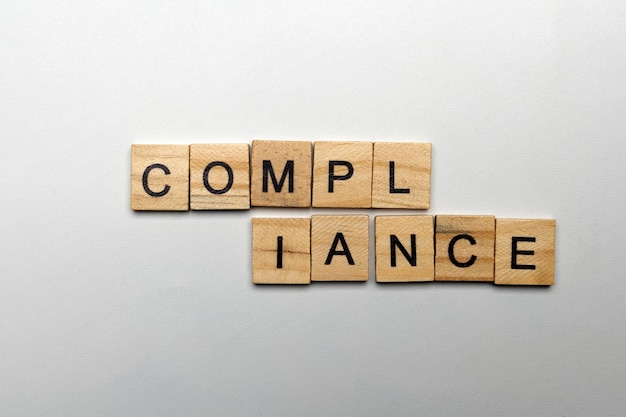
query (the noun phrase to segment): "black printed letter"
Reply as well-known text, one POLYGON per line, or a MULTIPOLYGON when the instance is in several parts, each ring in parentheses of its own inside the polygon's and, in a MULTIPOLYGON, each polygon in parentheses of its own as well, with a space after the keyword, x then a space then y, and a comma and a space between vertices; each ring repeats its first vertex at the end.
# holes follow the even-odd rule
POLYGON ((155 192, 150 189, 148 185, 148 177, 150 173, 153 169, 161 169, 166 175, 170 175, 170 171, 167 166, 157 163, 158 164, 153 164, 147 167, 144 172, 142 178, 142 184, 145 192, 149 195, 155 197, 161 197, 167 194, 170 189, 170 185, 165 185, 164 189, 159 192, 155 192))
POLYGON ((534 255, 534 250, 517 250, 517 242, 534 242, 536 241, 535 237, 512 237, 511 267, 511 269, 516 269, 535 270, 537 266, 533 265, 522 265, 517 263, 517 255, 534 255))
POLYGON ((203 175, 203 180, 205 188, 212 194, 223 194, 229 191, 233 184, 233 171, 229 165, 221 161, 215 161, 208 164, 204 170, 203 175), (208 176, 211 169, 216 166, 222 166, 226 171, 228 175, 228 181, 226 185, 221 189, 214 189, 209 183, 208 176))
POLYGON ((395 188, 395 162, 390 160, 389 165, 389 192, 392 193, 410 193, 410 189, 408 188, 395 188))
POLYGON ((396 235, 390 235, 391 264, 391 267, 396 267, 396 247, 400 249, 400 250, 411 266, 417 266, 416 241, 416 237, 415 233, 410 235, 411 243, 411 254, 409 254, 399 240, 396 235))
POLYGON ((334 255, 342 255, 346 256, 349 265, 353 265, 355 264, 351 255, 350 251, 343 235, 341 232, 338 232, 335 237, 330 250, 325 261, 325 265, 330 265, 334 255), (338 251, 337 246, 339 242, 344 250, 338 251))
POLYGON ((346 161, 340 161, 331 160, 329 163, 329 175, 328 192, 333 194, 334 190, 334 180, 346 180, 352 177, 354 171, 353 166, 350 162, 346 161), (347 174, 343 175, 334 175, 334 167, 338 165, 342 165, 348 168, 347 174))
POLYGON ((467 234, 462 234, 454 237, 450 242, 448 248, 448 253, 450 261, 457 267, 465 268, 470 266, 474 264, 477 258, 474 254, 473 254, 467 262, 459 262, 454 255, 454 246, 459 239, 465 239, 469 241, 471 245, 475 245, 476 243, 475 239, 471 236, 467 234))
POLYGON ((277 240, 277 267, 278 269, 282 269, 283 265, 283 237, 278 235, 277 240))
POLYGON ((272 165, 270 160, 263 160, 263 167, 262 192, 268 192, 268 172, 271 179, 276 193, 281 192, 288 175, 288 192, 293 194, 294 190, 294 160, 288 160, 285 165, 285 167, 281 176, 280 181, 277 181, 272 165))

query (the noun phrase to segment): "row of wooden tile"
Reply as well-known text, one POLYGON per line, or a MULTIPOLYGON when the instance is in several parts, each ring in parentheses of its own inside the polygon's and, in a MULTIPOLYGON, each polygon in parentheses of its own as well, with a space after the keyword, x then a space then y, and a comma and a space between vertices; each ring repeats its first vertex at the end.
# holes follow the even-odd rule
POLYGON ((248 209, 252 206, 277 207, 384 208, 428 209, 430 205, 431 143, 349 142, 314 142, 282 141, 257 141, 252 142, 251 158, 249 144, 138 145, 131 145, 131 209, 136 210, 168 211, 205 210, 235 210, 248 209))
MULTIPOLYGON (((490 282, 503 285, 554 285, 555 223, 552 219, 504 219, 491 216, 461 215, 408 215, 404 216, 375 216, 375 273, 377 282, 474 281, 490 282)), ((253 283, 258 284, 308 284, 312 281, 367 281, 369 276, 369 217, 365 215, 314 215, 310 218, 252 218, 252 255, 253 283)))

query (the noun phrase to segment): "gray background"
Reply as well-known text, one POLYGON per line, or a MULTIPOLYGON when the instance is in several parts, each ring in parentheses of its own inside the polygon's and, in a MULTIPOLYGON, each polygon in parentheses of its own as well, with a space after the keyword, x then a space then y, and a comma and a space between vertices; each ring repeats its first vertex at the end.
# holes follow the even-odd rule
POLYGON ((13 0, 0 3, 0 237, 0 414, 15 416, 413 416, 417 415, 526 416, 617 416, 626 413, 624 226, 626 33, 623 1, 403 1, 73 2, 25 2, 13 0), (249 142, 253 139, 423 141, 433 143, 432 214, 455 213, 557 219, 556 284, 553 288, 504 288, 486 284, 445 283, 396 285, 365 284, 316 284, 306 287, 256 287, 251 284, 251 216, 308 216, 314 213, 393 213, 397 211, 256 209, 241 212, 135 213, 129 209, 130 145, 136 143, 249 142))

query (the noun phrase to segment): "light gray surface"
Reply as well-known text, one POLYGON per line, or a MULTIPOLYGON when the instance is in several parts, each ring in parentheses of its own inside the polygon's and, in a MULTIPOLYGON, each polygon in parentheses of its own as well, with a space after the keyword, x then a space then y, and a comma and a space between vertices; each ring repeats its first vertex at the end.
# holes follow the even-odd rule
MULTIPOLYGON (((0 243, 0 414, 14 416, 590 416, 617 416, 626 413, 624 226, 626 38, 624 2, 616 1, 440 2, 278 2, 38 2, 4 1, 0 6, 0 243), (432 214, 454 213, 557 218, 556 285, 552 288, 504 288, 482 284, 317 284, 306 287, 256 287, 251 284, 251 216, 300 216, 340 210, 255 210, 244 212, 134 213, 129 209, 130 145, 136 143, 249 142, 254 139, 429 141, 433 146, 432 214)), ((383 210, 351 210, 373 216, 383 210)))

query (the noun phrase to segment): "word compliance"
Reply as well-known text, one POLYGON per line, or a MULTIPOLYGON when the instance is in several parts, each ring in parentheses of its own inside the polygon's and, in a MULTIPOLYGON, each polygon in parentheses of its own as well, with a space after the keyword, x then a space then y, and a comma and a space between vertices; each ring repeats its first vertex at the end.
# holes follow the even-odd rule
MULTIPOLYGON (((430 206, 431 145, 427 143, 253 141, 251 153, 249 144, 131 145, 131 209, 136 210, 178 211, 195 210, 247 210, 252 206, 271 207, 392 208, 427 210, 430 206)), ((375 221, 376 280, 381 282, 460 281, 485 281, 500 284, 535 285, 552 285, 554 278, 554 243, 555 221, 538 219, 497 219, 493 216, 376 216, 375 221)), ((369 277, 369 217, 364 215, 344 216, 315 216, 311 218, 285 219, 253 219, 253 282, 260 284, 300 284, 315 281, 364 281, 369 277)))

